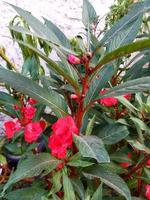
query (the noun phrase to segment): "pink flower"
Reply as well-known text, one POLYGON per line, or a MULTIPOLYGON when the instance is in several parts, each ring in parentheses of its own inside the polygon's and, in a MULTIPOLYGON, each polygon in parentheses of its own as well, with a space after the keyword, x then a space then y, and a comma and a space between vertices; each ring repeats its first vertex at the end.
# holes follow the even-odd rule
POLYGON ((44 130, 46 125, 46 122, 44 126, 44 121, 38 121, 36 122, 32 122, 26 125, 24 131, 24 137, 26 142, 31 143, 37 140, 41 134, 44 130))
POLYGON ((30 105, 34 105, 38 103, 37 101, 31 98, 28 100, 28 102, 30 105))
POLYGON ((21 110, 24 117, 25 118, 31 120, 32 120, 35 114, 36 110, 36 108, 30 106, 26 106, 21 109, 23 110, 21 110))
POLYGON ((124 168, 127 168, 131 166, 131 163, 127 162, 124 162, 120 163, 120 166, 124 168))
POLYGON ((77 57, 71 54, 67 56, 69 57, 67 59, 70 64, 72 64, 76 65, 81 63, 81 60, 77 57))
POLYGON ((145 187, 146 190, 145 195, 147 199, 148 200, 150 200, 150 185, 147 184, 145 187))
POLYGON ((128 93, 126 94, 125 94, 122 96, 128 100, 131 100, 132 96, 132 94, 128 93))
POLYGON ((4 126, 5 132, 7 138, 10 139, 14 136, 15 132, 22 130, 21 129, 21 125, 19 121, 19 120, 16 119, 14 120, 15 121, 11 120, 4 122, 4 126))
POLYGON ((53 135, 50 136, 49 141, 49 145, 48 145, 51 150, 53 156, 57 157, 57 158, 61 159, 66 157, 66 152, 68 147, 69 149, 72 145, 73 141, 73 134, 78 134, 78 128, 77 128, 75 123, 72 117, 70 116, 66 116, 66 117, 58 119, 57 122, 56 122, 52 125, 53 135))
POLYGON ((146 165, 150 167, 150 159, 148 159, 146 163, 146 165))
MULTIPOLYGON (((105 97, 101 99, 100 98, 99 103, 102 104, 104 106, 109 107, 116 106, 118 103, 118 99, 114 97, 105 97)), ((108 90, 109 89, 104 89, 100 91, 101 96, 102 95, 105 94, 108 90)))

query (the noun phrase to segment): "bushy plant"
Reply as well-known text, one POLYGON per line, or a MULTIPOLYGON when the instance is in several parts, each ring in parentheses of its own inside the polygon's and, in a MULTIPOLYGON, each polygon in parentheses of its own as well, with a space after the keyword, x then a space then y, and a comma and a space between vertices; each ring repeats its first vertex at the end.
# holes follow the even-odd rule
POLYGON ((119 199, 136 200, 144 198, 150 199, 150 141, 149 115, 150 109, 150 98, 149 94, 150 84, 150 70, 149 66, 150 56, 150 42, 148 28, 143 36, 140 31, 143 18, 149 20, 145 15, 150 9, 150 4, 149 0, 142 1, 133 5, 129 13, 114 24, 104 35, 100 40, 94 34, 93 28, 98 18, 96 12, 88 0, 83 0, 83 7, 82 20, 85 27, 86 41, 80 35, 70 40, 51 21, 44 19, 44 24, 29 13, 21 8, 11 5, 20 17, 11 21, 10 28, 13 38, 21 48, 24 62, 21 72, 16 72, 14 68, 0 67, 0 80, 5 86, 8 92, 0 92, 0 104, 1 110, 13 118, 4 123, 5 134, 1 141, 1 157, 0 157, 2 176, 0 180, 1 199, 12 200, 20 199, 53 200, 96 200, 119 199), (59 61, 54 61, 51 57, 51 50, 56 52, 59 61), (45 66, 40 60, 45 60, 45 66), (19 156, 14 162, 14 156, 19 156))

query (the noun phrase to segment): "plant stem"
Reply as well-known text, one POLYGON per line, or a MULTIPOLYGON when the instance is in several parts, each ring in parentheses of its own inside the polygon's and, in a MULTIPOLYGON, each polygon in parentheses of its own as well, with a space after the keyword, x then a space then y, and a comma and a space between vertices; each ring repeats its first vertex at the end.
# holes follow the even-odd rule
POLYGON ((147 154, 144 158, 137 166, 133 167, 130 171, 124 178, 124 180, 127 180, 131 178, 132 174, 133 174, 145 166, 148 159, 149 161, 150 157, 150 154, 147 154))
POLYGON ((12 70, 18 71, 14 63, 13 64, 5 53, 3 49, 1 47, 0 49, 0 57, 5 60, 8 65, 8 68, 12 70))

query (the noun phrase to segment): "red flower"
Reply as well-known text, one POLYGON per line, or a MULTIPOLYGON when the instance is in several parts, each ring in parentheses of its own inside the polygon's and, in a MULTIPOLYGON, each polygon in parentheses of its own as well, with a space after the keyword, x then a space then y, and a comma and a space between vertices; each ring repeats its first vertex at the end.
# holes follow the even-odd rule
POLYGON ((132 96, 130 93, 126 93, 128 94, 125 94, 122 96, 128 100, 131 100, 132 96))
POLYGON ((77 128, 73 119, 71 116, 66 116, 68 117, 61 118, 56 121, 52 126, 53 134, 49 139, 49 145, 48 145, 51 150, 53 156, 57 157, 57 158, 61 159, 66 157, 66 154, 67 148, 70 148, 73 142, 73 134, 78 134, 78 128, 77 128))
POLYGON ((76 65, 81 63, 80 59, 77 57, 71 54, 67 56, 69 57, 67 58, 69 63, 72 64, 76 65))
POLYGON ((34 105, 38 103, 37 101, 31 98, 28 100, 28 102, 30 105, 34 105))
MULTIPOLYGON (((101 104, 104 106, 109 107, 116 106, 118 103, 118 99, 114 97, 107 97, 100 99, 99 102, 101 104)), ((101 96, 102 95, 105 94, 108 90, 109 89, 104 89, 100 91, 101 96)))
POLYGON ((27 107, 23 107, 22 110, 21 110, 24 117, 25 118, 31 120, 32 120, 35 114, 36 110, 36 108, 29 106, 25 106, 27 107))
POLYGON ((4 124, 5 132, 7 138, 10 139, 14 136, 15 132, 22 130, 21 129, 21 125, 19 121, 19 120, 16 119, 15 121, 11 121, 10 119, 10 121, 6 121, 4 124))
POLYGON ((146 189, 145 196, 146 196, 147 200, 150 200, 150 185, 146 185, 145 188, 146 189))
POLYGON ((127 168, 131 166, 131 163, 127 162, 124 162, 120 163, 120 166, 124 168, 127 168))
POLYGON ((24 130, 24 134, 25 140, 26 142, 31 143, 37 140, 41 134, 44 130, 46 125, 46 122, 44 127, 44 123, 43 125, 44 121, 38 121, 36 122, 32 122, 26 125, 24 130))
POLYGON ((146 163, 146 165, 150 167, 150 159, 148 159, 146 163))

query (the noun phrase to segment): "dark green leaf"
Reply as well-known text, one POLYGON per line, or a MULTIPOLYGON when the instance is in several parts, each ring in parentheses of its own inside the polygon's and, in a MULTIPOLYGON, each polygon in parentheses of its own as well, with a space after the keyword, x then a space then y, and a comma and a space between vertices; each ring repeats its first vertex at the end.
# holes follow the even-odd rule
POLYGON ((6 199, 9 200, 17 200, 15 199, 24 200, 41 200, 42 196, 47 192, 44 189, 36 187, 29 187, 31 188, 27 187, 29 188, 18 189, 8 193, 6 196, 6 199))
POLYGON ((5 104, 12 106, 17 103, 17 100, 15 99, 9 94, 5 92, 0 91, 0 105, 7 105, 5 104))
POLYGON ((102 193, 103 187, 102 189, 103 184, 102 182, 94 193, 91 200, 102 200, 102 193))
POLYGON ((120 141, 128 136, 129 134, 128 128, 126 126, 122 125, 119 123, 114 123, 112 124, 106 124, 106 126, 105 126, 99 130, 97 130, 97 136, 100 137, 105 144, 110 144, 108 145, 114 144, 120 141))
POLYGON ((142 40, 134 42, 130 44, 128 44, 117 49, 111 52, 106 54, 99 62, 95 68, 92 70, 96 71, 104 65, 111 62, 112 61, 127 55, 132 53, 138 51, 148 48, 150 48, 150 39, 144 39, 146 40, 142 40))
POLYGON ((11 175, 8 181, 5 185, 3 189, 3 192, 8 189, 11 185, 25 178, 28 178, 40 175, 45 169, 49 174, 53 169, 57 168, 56 167, 59 163, 59 161, 52 157, 51 157, 49 153, 40 153, 42 154, 32 155, 31 155, 24 159, 21 159, 18 164, 16 171, 12 174, 11 175))
POLYGON ((74 139, 75 143, 79 150, 79 151, 83 157, 88 157, 96 159, 99 163, 111 162, 110 161, 109 156, 107 152, 104 147, 103 143, 102 143, 101 139, 95 136, 78 136, 74 135, 74 139))
MULTIPOLYGON (((107 32, 100 42, 100 46, 102 44, 110 43, 111 39, 112 40, 122 33, 125 34, 122 32, 126 30, 126 28, 127 28, 137 20, 139 16, 140 16, 144 13, 149 11, 147 10, 150 10, 150 4, 149 0, 145 0, 145 1, 137 3, 127 15, 122 18, 108 31, 107 32)), ((132 37, 132 34, 129 36, 132 37)))
POLYGON ((76 199, 73 187, 71 181, 68 176, 64 174, 63 177, 63 183, 64 195, 64 199, 67 200, 76 200, 76 199))
POLYGON ((67 115, 67 106, 64 100, 59 94, 54 91, 49 92, 45 89, 41 87, 37 84, 31 80, 21 75, 11 71, 0 68, 0 80, 10 85, 17 90, 31 97, 41 103, 48 106, 55 112, 58 117, 60 117, 64 115, 67 115))
POLYGON ((106 65, 103 69, 99 71, 100 72, 96 74, 92 80, 92 84, 91 82, 90 87, 85 98, 85 100, 84 104, 87 105, 98 96, 101 89, 105 87, 106 83, 109 81, 113 74, 114 70, 113 66, 111 65, 106 65))
POLYGON ((48 28, 49 29, 55 33, 55 35, 61 44, 63 46, 67 48, 70 48, 70 43, 68 39, 62 31, 54 24, 50 21, 44 18, 45 23, 48 28))
POLYGON ((81 199, 81 200, 85 200, 85 192, 83 184, 80 180, 81 179, 74 179, 70 181, 72 182, 72 184, 74 188, 74 189, 78 195, 81 199))
POLYGON ((119 193, 124 196, 127 200, 131 200, 131 197, 130 192, 126 184, 123 179, 122 179, 116 174, 102 167, 97 165, 98 166, 94 166, 91 168, 86 172, 84 172, 84 174, 87 178, 91 179, 96 178, 100 178, 102 182, 106 184, 107 185, 112 188, 119 193))

